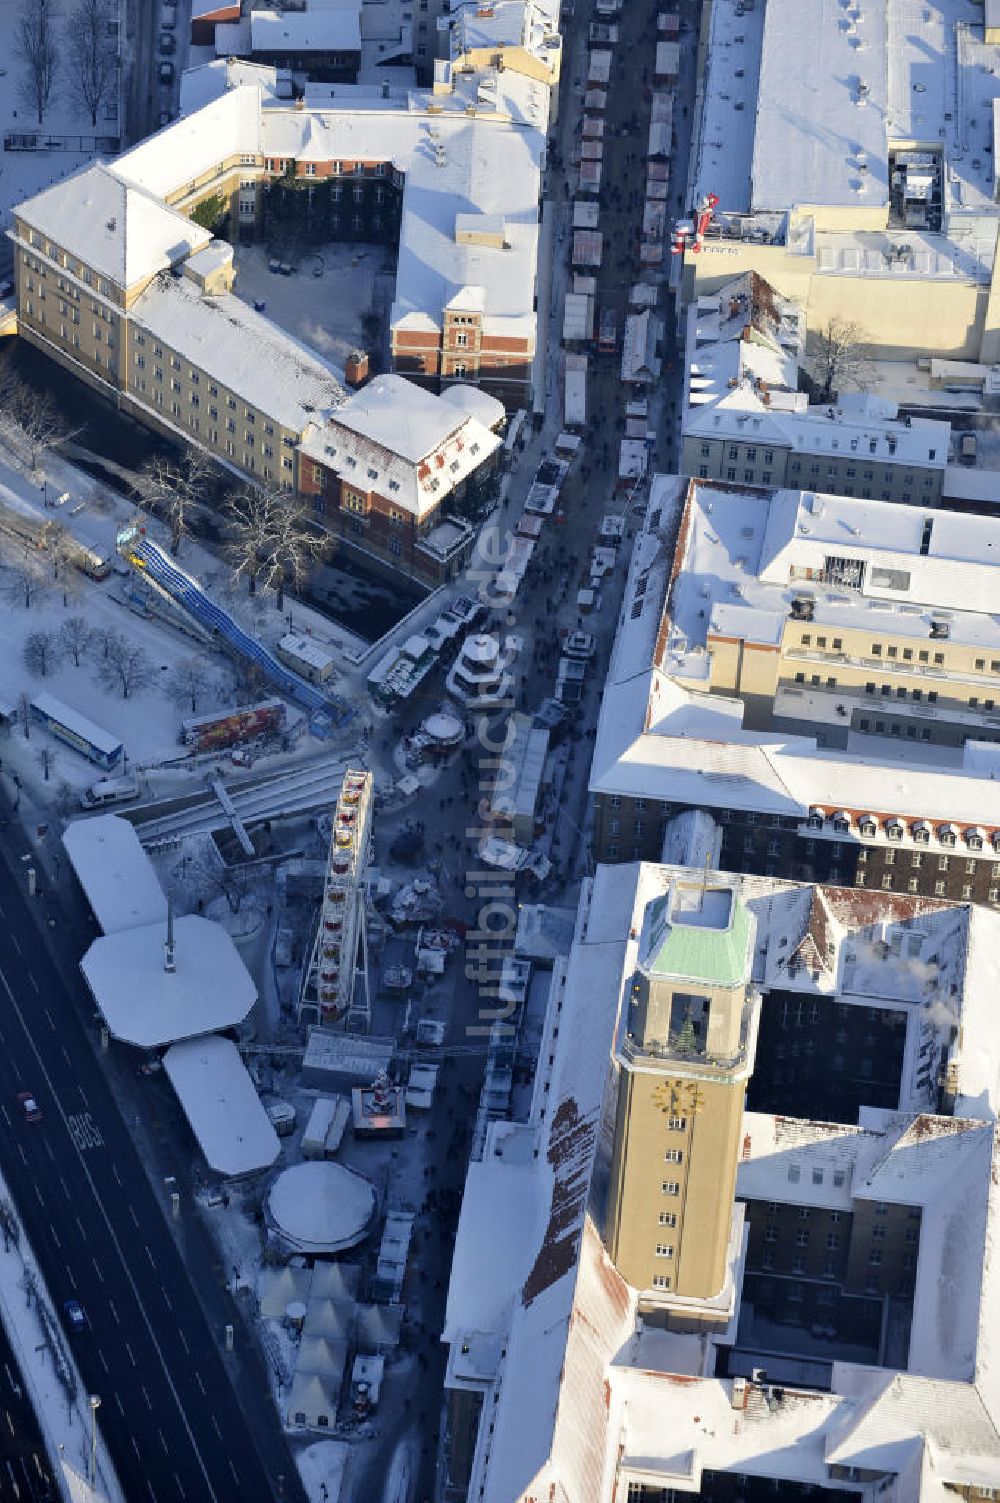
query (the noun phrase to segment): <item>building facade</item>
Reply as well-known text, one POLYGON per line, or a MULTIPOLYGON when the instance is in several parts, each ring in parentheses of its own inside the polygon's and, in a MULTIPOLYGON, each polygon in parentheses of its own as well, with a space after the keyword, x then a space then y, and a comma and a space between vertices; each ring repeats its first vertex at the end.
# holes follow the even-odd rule
POLYGON ((652 1304, 672 1295, 699 1303, 691 1318, 727 1321, 733 1304, 727 1281, 734 1232, 731 1214, 745 1088, 752 1066, 756 1000, 749 983, 754 923, 733 886, 679 882, 647 908, 624 1034, 615 1053, 619 1077, 607 1234, 607 1248, 620 1274, 652 1304))

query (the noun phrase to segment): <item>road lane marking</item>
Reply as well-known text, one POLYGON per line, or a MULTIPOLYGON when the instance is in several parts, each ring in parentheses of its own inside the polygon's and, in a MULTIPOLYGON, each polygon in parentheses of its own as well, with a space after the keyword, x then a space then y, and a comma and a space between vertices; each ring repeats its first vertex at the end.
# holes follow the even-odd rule
POLYGON ((22 1159, 23 1163, 27 1166, 27 1159, 22 1145, 19 1142, 17 1145, 18 1151, 22 1159))
POLYGON ((212 1423, 215 1430, 220 1439, 222 1439, 222 1432, 219 1426, 216 1415, 212 1415, 212 1423))
POLYGON ((162 1291, 164 1300, 167 1306, 167 1308, 172 1310, 172 1304, 168 1295, 165 1288, 162 1291))
POLYGON ((138 1217, 133 1206, 131 1204, 129 1207, 130 1214, 136 1227, 139 1228, 140 1224, 138 1217))
POLYGON ((147 1404, 147 1406, 152 1413, 153 1406, 147 1390, 144 1385, 140 1385, 143 1396, 147 1404))
POLYGON ((51 1161, 56 1162, 56 1156, 52 1147, 47 1138, 46 1137, 45 1142, 46 1149, 51 1161))
POLYGON ((15 949, 19 955, 23 955, 23 952, 16 934, 12 931, 9 932, 9 937, 15 949))
POLYGON ((56 1026, 50 1010, 46 1007, 44 1011, 51 1031, 56 1031, 56 1026))
POLYGON ((71 1199, 70 1192, 63 1176, 59 1174, 58 1179, 64 1194, 69 1201, 71 1199))
POLYGON ((73 1062, 64 1044, 60 1045, 62 1053, 67 1065, 71 1068, 73 1067, 73 1062))
POLYGON ((99 1280, 103 1283, 104 1281, 104 1276, 100 1266, 96 1258, 92 1258, 92 1262, 99 1280))
POLYGON ((116 1402, 123 1417, 124 1417, 124 1410, 121 1401, 120 1397, 116 1391, 114 1395, 116 1402))
POLYGON ((125 1343, 125 1348, 128 1354, 133 1367, 137 1366, 135 1357, 127 1340, 125 1343))
POLYGON ((102 1350, 98 1347, 98 1356, 106 1373, 111 1372, 102 1350))
POLYGON ((144 1249, 151 1266, 151 1267, 155 1269, 155 1261, 148 1245, 144 1245, 144 1249))
POLYGON ((67 1120, 70 1132, 77 1146, 81 1151, 105 1146, 105 1141, 99 1128, 94 1124, 89 1110, 81 1113, 69 1114, 67 1120))
POLYGON ((113 1164, 112 1167, 112 1171, 115 1179, 119 1186, 122 1187, 122 1182, 120 1176, 118 1172, 117 1165, 113 1164))
POLYGON ((207 1397, 207 1393, 200 1375, 197 1371, 194 1375, 199 1388, 203 1395, 207 1397))
POLYGON ((113 1301, 109 1298, 108 1303, 112 1314, 115 1320, 116 1324, 122 1324, 115 1305, 113 1301))
POLYGON ((184 1347, 186 1355, 190 1355, 190 1349, 186 1338, 182 1330, 178 1330, 178 1335, 184 1347))
POLYGON ((81 1235, 81 1238, 86 1242, 86 1232, 78 1215, 75 1219, 81 1235))
POLYGON ((40 989, 36 980, 32 972, 28 971, 27 975, 37 995, 40 995, 40 989))
POLYGON ((229 1461, 230 1468, 237 1484, 239 1484, 239 1475, 231 1458, 227 1458, 229 1461))
POLYGON ((54 1225, 50 1223, 50 1229, 53 1240, 57 1247, 61 1249, 61 1244, 55 1229, 54 1225))
POLYGON ((183 1486, 180 1478, 177 1473, 174 1473, 174 1479, 181 1497, 186 1498, 186 1492, 183 1486))
POLYGON ((11 1119, 7 1109, 4 1105, 0 1110, 7 1125, 9 1128, 11 1125, 11 1119))

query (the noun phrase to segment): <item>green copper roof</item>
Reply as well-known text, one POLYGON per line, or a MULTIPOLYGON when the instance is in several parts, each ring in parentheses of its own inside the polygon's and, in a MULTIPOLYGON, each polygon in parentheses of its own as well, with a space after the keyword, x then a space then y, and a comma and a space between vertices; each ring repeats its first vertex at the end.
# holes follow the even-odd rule
MULTIPOLYGON (((716 986, 733 987, 745 982, 748 972, 748 953, 751 937, 751 918, 733 890, 726 890, 732 901, 724 927, 705 920, 702 916, 690 913, 691 922, 685 922, 685 913, 680 910, 672 920, 671 909, 676 902, 673 888, 670 893, 651 902, 647 911, 648 940, 640 960, 641 967, 649 976, 681 978, 716 986)), ((722 890, 716 889, 706 896, 722 900, 722 890)))

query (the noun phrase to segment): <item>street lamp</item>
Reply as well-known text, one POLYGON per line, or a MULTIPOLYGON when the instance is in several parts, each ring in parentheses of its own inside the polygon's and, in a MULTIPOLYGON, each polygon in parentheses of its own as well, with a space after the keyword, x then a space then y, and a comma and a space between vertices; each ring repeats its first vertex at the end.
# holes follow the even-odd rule
POLYGON ((96 1417, 97 1411, 101 1404, 101 1400, 99 1396, 91 1394, 89 1400, 92 1418, 91 1435, 91 1454, 90 1481, 92 1490, 96 1490, 96 1417))

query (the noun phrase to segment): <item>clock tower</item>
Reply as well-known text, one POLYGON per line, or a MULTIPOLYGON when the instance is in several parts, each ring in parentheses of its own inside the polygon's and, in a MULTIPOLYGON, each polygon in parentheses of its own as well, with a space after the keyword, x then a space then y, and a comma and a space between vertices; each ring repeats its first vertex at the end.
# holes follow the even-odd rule
POLYGON ((731 1310, 730 1267, 735 1236, 734 1197, 746 1082, 751 1070, 759 998, 750 980, 755 926, 734 882, 706 876, 703 881, 673 879, 666 894, 648 903, 643 916, 637 964, 616 1047, 618 1093, 607 1233, 608 1248, 622 1276, 639 1291, 644 1304, 680 1307, 692 1318, 724 1320, 731 1310))

